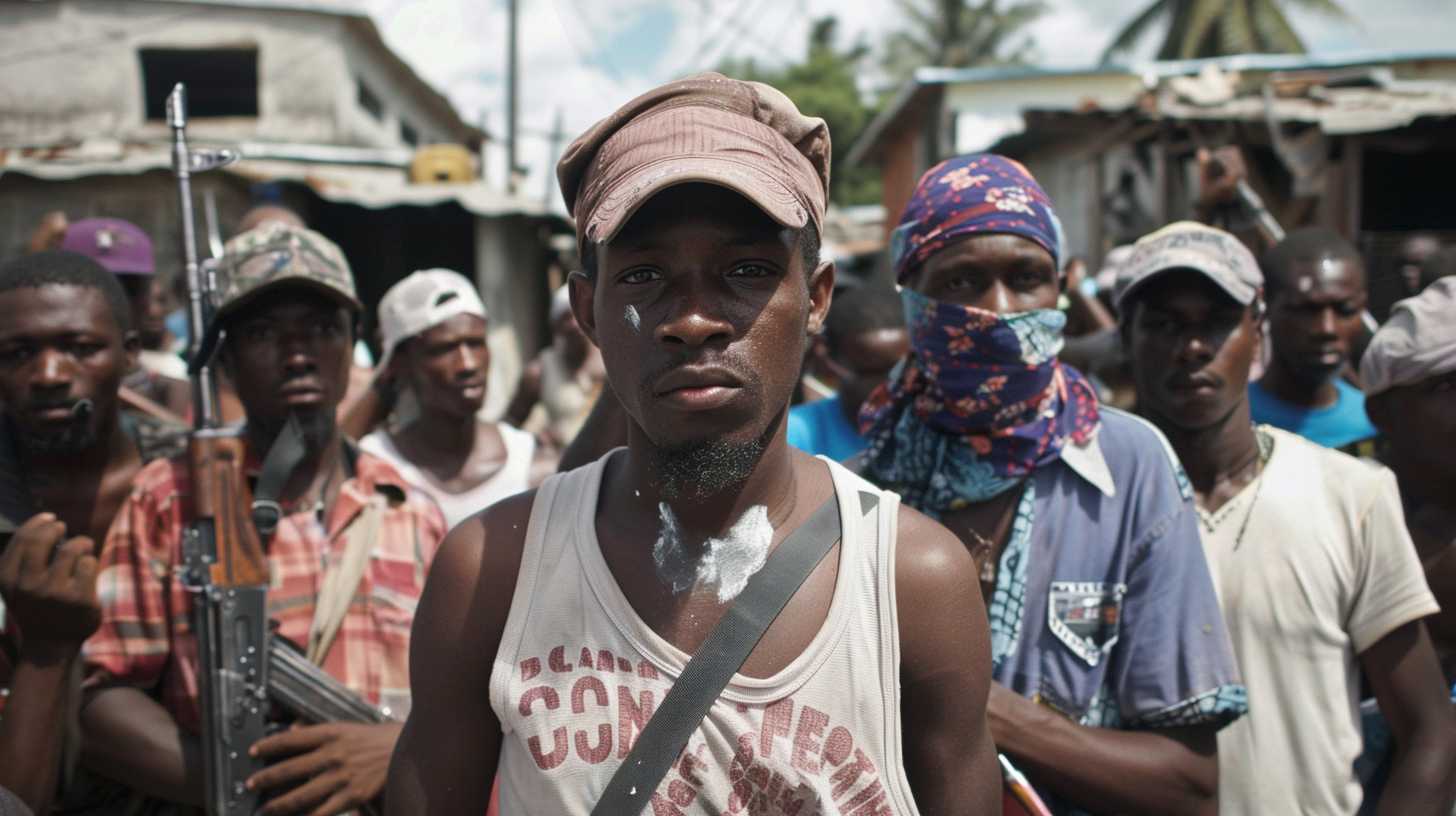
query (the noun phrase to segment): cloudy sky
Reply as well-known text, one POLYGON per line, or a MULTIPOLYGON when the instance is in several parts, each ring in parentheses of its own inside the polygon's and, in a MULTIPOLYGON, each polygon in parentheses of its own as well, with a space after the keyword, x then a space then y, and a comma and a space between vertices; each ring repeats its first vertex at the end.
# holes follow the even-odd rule
MULTIPOLYGON (((554 164, 550 135, 559 114, 568 139, 639 92, 672 78, 713 67, 727 57, 750 57, 767 64, 802 58, 810 19, 832 13, 841 19, 841 38, 848 43, 861 38, 874 48, 899 21, 896 0, 520 0, 521 128, 520 160, 530 171, 522 192, 532 196, 547 195, 547 169, 554 164)), ((335 4, 369 12, 388 43, 452 100, 465 118, 480 121, 498 138, 505 132, 505 0, 332 0, 335 4)), ((1335 52, 1361 49, 1456 50, 1456 0, 1340 0, 1356 19, 1346 22, 1295 14, 1296 26, 1314 51, 1335 52)), ((1043 63, 1074 67, 1093 63, 1115 31, 1151 0, 1048 0, 1052 10, 1030 30, 1043 63)), ((504 156, 500 141, 489 157, 491 178, 503 178, 504 156)))

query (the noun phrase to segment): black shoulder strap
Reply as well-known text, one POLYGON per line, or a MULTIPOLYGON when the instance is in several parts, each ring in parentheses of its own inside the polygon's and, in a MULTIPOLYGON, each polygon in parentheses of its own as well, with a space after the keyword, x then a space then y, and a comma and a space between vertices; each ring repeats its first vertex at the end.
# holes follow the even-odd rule
POLYGON ((280 500, 283 489, 294 470, 307 454, 307 448, 300 423, 295 413, 290 412, 287 422, 278 434, 263 460, 259 476, 253 491, 251 514, 257 532, 266 542, 275 532, 283 514, 280 500))
MULTIPOLYGON (((837 499, 833 495, 774 550, 691 660, 644 728, 627 758, 614 774, 591 816, 622 816, 641 813, 711 707, 792 596, 841 537, 837 499)), ((878 495, 860 491, 860 512, 867 513, 878 505, 878 495)))
MULTIPOLYGON (((289 418, 265 455, 253 492, 251 515, 256 529, 265 540, 273 535, 283 515, 280 499, 284 487, 296 468, 307 455, 307 447, 297 414, 290 412, 289 418)), ((346 438, 341 437, 342 463, 346 479, 356 476, 359 450, 346 438)))

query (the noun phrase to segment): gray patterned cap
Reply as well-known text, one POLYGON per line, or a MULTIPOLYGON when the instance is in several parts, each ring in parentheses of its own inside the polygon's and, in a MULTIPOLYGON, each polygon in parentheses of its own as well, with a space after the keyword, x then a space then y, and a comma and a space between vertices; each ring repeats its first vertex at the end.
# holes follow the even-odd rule
POLYGON ((213 300, 214 312, 199 351, 198 360, 208 360, 215 349, 225 318, 269 290, 284 285, 303 285, 331 297, 355 313, 362 311, 348 262, 339 247, 315 231, 277 221, 268 221, 253 229, 235 236, 226 243, 217 273, 217 286, 213 300))
POLYGON ((1375 334, 1361 360, 1360 373, 1366 396, 1373 396, 1389 389, 1412 384, 1456 370, 1456 277, 1447 276, 1437 280, 1418 295, 1401 300, 1395 304, 1387 321, 1375 334))
POLYGON ((1203 274, 1241 305, 1251 304, 1263 287, 1263 276, 1251 251, 1230 233, 1195 222, 1182 221, 1170 224, 1138 240, 1134 246, 1132 256, 1119 271, 1115 297, 1119 311, 1125 312, 1128 298, 1152 279, 1162 274, 1176 270, 1191 270, 1203 274))

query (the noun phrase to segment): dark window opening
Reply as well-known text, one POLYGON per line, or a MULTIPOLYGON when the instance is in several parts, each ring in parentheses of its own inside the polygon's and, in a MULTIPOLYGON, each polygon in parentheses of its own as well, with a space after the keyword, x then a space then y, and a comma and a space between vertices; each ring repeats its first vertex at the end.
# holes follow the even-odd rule
POLYGON ((148 120, 165 120, 165 101, 177 81, 186 83, 188 116, 197 118, 220 117, 256 117, 258 113, 258 89, 257 50, 250 48, 225 49, 143 49, 139 51, 145 97, 145 115, 148 120))
POLYGON ((408 145, 413 147, 418 146, 419 142, 418 132, 406 122, 400 122, 400 135, 402 140, 408 145))
POLYGON ((373 116, 377 120, 382 121, 384 117, 384 108, 381 99, 361 80, 356 80, 356 95, 358 104, 373 116))

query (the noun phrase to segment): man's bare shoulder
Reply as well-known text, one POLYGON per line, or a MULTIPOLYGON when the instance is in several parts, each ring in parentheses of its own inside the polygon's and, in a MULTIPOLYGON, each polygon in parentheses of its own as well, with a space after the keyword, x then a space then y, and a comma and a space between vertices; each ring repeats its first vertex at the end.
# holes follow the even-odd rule
POLYGON ((537 491, 533 489, 502 500, 460 522, 447 535, 432 569, 432 575, 444 571, 456 578, 469 576, 471 589, 484 588, 481 582, 497 583, 505 581, 508 589, 503 600, 508 606, 516 574, 519 570, 531 514, 537 491))
POLYGON ((958 538, 944 526, 913 508, 901 505, 899 509, 897 543, 895 561, 898 593, 903 596, 905 592, 964 592, 979 593, 976 564, 970 553, 958 538))
POLYGON ((985 606, 981 597, 975 560, 958 538, 946 528, 915 510, 901 506, 899 515, 895 563, 896 607, 905 680, 912 684, 932 680, 944 671, 963 675, 968 683, 981 666, 988 666, 989 648, 985 606), (947 649, 958 653, 959 657, 949 658, 947 649))

